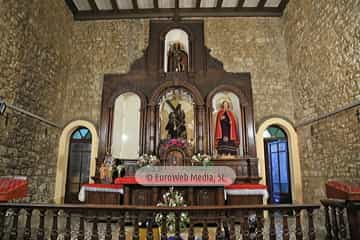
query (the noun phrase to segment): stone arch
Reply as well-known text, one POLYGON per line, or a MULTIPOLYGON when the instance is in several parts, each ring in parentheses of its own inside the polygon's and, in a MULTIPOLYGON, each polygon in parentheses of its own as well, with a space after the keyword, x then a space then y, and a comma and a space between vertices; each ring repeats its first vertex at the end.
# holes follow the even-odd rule
POLYGON ((90 176, 94 176, 96 169, 96 161, 98 150, 99 137, 96 129, 95 125, 90 122, 82 120, 78 120, 71 122, 65 126, 60 137, 59 144, 57 164, 56 173, 56 178, 55 191, 54 202, 58 204, 64 203, 65 191, 68 165, 69 147, 70 138, 73 132, 79 127, 84 127, 88 128, 92 135, 90 167, 90 176))
POLYGON ((256 136, 257 154, 259 161, 259 176, 262 178, 261 183, 266 184, 266 171, 265 160, 264 143, 263 134, 266 129, 272 125, 276 125, 283 129, 286 133, 288 137, 289 155, 289 161, 291 181, 292 198, 294 203, 303 203, 303 192, 302 185, 301 168, 298 144, 298 138, 295 129, 291 123, 279 117, 269 118, 261 123, 257 131, 256 136))

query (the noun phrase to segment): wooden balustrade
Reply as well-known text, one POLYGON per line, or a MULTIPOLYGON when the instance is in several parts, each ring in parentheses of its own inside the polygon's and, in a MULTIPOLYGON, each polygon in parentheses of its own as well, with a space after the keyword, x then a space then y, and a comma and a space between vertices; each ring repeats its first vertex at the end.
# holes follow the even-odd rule
MULTIPOLYGON (((37 204, 0 204, 0 240, 7 239, 16 239, 20 237, 27 239, 57 239, 62 236, 65 240, 76 238, 81 240, 90 235, 90 240, 97 240, 102 238, 109 240, 116 238, 120 240, 130 239, 155 239, 155 233, 159 239, 165 240, 170 236, 179 239, 185 238, 191 240, 200 235, 202 239, 231 240, 240 238, 249 240, 256 239, 290 239, 292 235, 298 240, 306 236, 310 239, 315 239, 315 231, 313 213, 321 206, 317 205, 259 205, 237 206, 202 206, 180 207, 173 208, 167 207, 126 206, 82 205, 59 205, 37 204), (170 233, 164 221, 158 225, 155 221, 155 216, 160 213, 164 216, 174 212, 175 220, 174 232, 170 233), (190 222, 186 225, 186 229, 182 228, 180 221, 182 213, 187 213, 190 222), (307 219, 307 228, 301 225, 307 219), (288 226, 293 222, 296 226, 288 226), (303 229, 309 229, 306 234, 303 229), (295 221, 288 221, 293 217, 295 221), (139 226, 139 222, 146 223, 139 226), (153 229, 159 229, 156 233, 153 229), (101 238, 100 234, 104 234, 101 238)), ((344 218, 339 218, 338 236, 344 236, 344 218)), ((332 218, 328 216, 327 228, 332 218)))
POLYGON ((360 202, 355 202, 337 199, 328 199, 320 201, 324 207, 325 213, 325 225, 327 233, 326 240, 345 240, 349 239, 354 240, 360 239, 360 230, 359 226, 360 222, 360 202))

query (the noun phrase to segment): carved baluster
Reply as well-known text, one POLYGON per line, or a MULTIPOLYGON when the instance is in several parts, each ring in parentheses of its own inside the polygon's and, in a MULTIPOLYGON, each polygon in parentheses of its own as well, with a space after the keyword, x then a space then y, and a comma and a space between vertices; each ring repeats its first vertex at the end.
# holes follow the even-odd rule
POLYGON ((64 240, 70 240, 71 238, 71 212, 67 212, 69 213, 65 213, 66 223, 65 227, 64 240))
POLYGON ((13 219, 12 226, 10 234, 10 240, 15 240, 17 239, 17 235, 18 221, 19 209, 13 209, 13 219))
POLYGON ((243 240, 249 240, 250 238, 249 223, 248 219, 249 215, 247 212, 245 212, 243 218, 243 224, 241 224, 241 227, 243 236, 243 240))
POLYGON ((271 240, 275 240, 276 238, 275 222, 275 219, 274 212, 272 211, 269 212, 270 216, 270 223, 269 238, 271 240))
POLYGON ((32 209, 25 209, 26 213, 26 222, 25 229, 23 237, 24 240, 29 240, 31 237, 31 223, 32 213, 32 209))
POLYGON ((263 211, 258 211, 256 214, 256 221, 257 225, 256 234, 256 239, 259 240, 263 240, 264 237, 263 234, 264 220, 263 211))
POLYGON ((207 240, 209 239, 208 232, 207 222, 206 219, 203 223, 202 239, 203 240, 207 240))
POLYGON ((176 212, 175 215, 175 239, 178 239, 176 240, 180 239, 180 212, 176 212))
POLYGON ((166 212, 162 213, 163 218, 162 216, 161 227, 161 240, 167 240, 167 227, 166 223, 167 213, 166 212))
POLYGON ((324 204, 325 210, 324 208, 325 214, 325 224, 327 233, 326 236, 326 240, 330 240, 332 239, 331 226, 329 212, 330 211, 329 206, 324 204))
POLYGON ((313 213, 313 209, 308 209, 308 219, 309 227, 308 225, 309 233, 308 231, 309 236, 309 240, 315 240, 315 230, 314 226, 313 213))
POLYGON ((0 209, 0 240, 3 239, 4 235, 4 231, 5 231, 4 227, 5 225, 5 221, 6 209, 0 209))
POLYGON ((222 239, 221 224, 221 220, 219 219, 216 224, 217 225, 216 230, 216 240, 220 240, 222 239))
POLYGON ((40 218, 39 221, 39 225, 37 235, 37 239, 39 240, 43 240, 44 238, 44 221, 46 210, 47 209, 40 209, 40 213, 39 214, 40 218))
POLYGON ((335 206, 332 206, 331 208, 331 212, 332 226, 334 238, 337 240, 338 238, 338 231, 337 214, 337 210, 335 206))
POLYGON ((190 222, 188 236, 188 240, 194 240, 195 239, 194 232, 194 227, 192 222, 190 222))
POLYGON ((84 240, 84 216, 82 211, 80 214, 79 232, 78 235, 78 240, 84 240))
POLYGON ((139 227, 138 222, 139 224, 138 219, 138 218, 139 217, 135 216, 134 223, 134 229, 133 236, 133 240, 139 240, 139 227))
POLYGON ((344 208, 342 207, 341 206, 338 210, 339 217, 340 231, 340 236, 342 239, 346 239, 347 235, 345 223, 344 214, 344 208))
POLYGON ((153 225, 153 221, 151 217, 148 217, 147 220, 147 235, 146 239, 148 240, 152 240, 153 238, 153 229, 152 231, 153 225))
POLYGON ((106 219, 107 219, 106 222, 106 227, 105 240, 111 240, 112 238, 111 220, 112 218, 111 213, 107 213, 109 214, 106 219))
POLYGON ((119 238, 117 239, 121 240, 125 240, 125 219, 124 221, 125 216, 124 218, 125 213, 121 213, 121 215, 119 219, 119 224, 120 228, 119 233, 119 238))
POLYGON ((230 240, 234 240, 236 239, 235 224, 234 217, 231 217, 230 222, 230 240))
POLYGON ((58 234, 58 210, 54 210, 53 213, 53 220, 52 225, 51 236, 51 240, 57 240, 58 234))
POLYGON ((302 240, 303 238, 302 228, 301 221, 301 210, 296 209, 295 212, 296 221, 296 225, 295 230, 296 240, 302 240))
POLYGON ((283 214, 283 240, 289 240, 289 233, 288 220, 288 216, 285 212, 285 214, 283 214))
POLYGON ((91 240, 97 240, 99 239, 98 230, 98 220, 96 215, 92 218, 93 222, 91 236, 91 240))

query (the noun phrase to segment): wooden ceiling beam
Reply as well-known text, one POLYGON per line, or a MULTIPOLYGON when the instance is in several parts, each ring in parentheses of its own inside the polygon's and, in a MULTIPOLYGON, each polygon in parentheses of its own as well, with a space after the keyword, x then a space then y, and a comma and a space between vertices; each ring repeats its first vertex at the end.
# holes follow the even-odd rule
POLYGON ((66 0, 66 3, 71 11, 74 15, 78 12, 78 10, 74 2, 72 1, 74 0, 66 0))
POLYGON ((138 4, 137 0, 132 0, 132 4, 134 9, 137 10, 138 8, 138 4))
POLYGON ((218 0, 217 3, 216 8, 218 8, 218 9, 222 7, 223 0, 218 0))
MULTIPOLYGON (((282 12, 276 7, 269 7, 260 9, 256 8, 242 8, 238 9, 230 8, 222 8, 218 9, 208 8, 179 8, 177 11, 177 15, 182 18, 187 17, 278 17, 282 16, 282 12)), ((154 18, 172 18, 174 15, 174 8, 164 9, 160 9, 160 8, 156 10, 154 9, 121 10, 117 11, 107 10, 98 11, 96 14, 92 11, 80 11, 74 16, 75 20, 102 20, 121 19, 125 19, 154 18)))
POLYGON ((238 7, 238 9, 243 7, 245 0, 238 0, 237 9, 238 7))
POLYGON ((159 7, 158 0, 153 0, 153 4, 155 9, 158 9, 159 7))
POLYGON ((289 2, 289 0, 282 0, 279 5, 279 7, 278 5, 279 10, 283 12, 289 2))
POLYGON ((99 11, 99 9, 95 1, 96 0, 88 0, 91 8, 92 8, 92 11, 97 12, 99 11))
POLYGON ((118 5, 117 4, 116 0, 111 0, 112 8, 114 11, 118 11, 119 9, 118 5))
POLYGON ((199 9, 201 5, 201 0, 197 0, 196 3, 196 8, 199 9))
POLYGON ((175 9, 179 9, 179 0, 175 0, 175 9))
POLYGON ((260 0, 257 6, 257 8, 264 8, 267 1, 268 0, 260 0))

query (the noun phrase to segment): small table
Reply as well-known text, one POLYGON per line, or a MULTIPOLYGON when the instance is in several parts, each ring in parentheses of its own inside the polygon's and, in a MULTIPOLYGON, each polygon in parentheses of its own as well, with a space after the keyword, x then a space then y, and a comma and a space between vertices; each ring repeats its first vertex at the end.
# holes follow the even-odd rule
POLYGON ((263 198, 267 199, 268 198, 268 194, 266 186, 261 184, 232 184, 230 185, 225 187, 225 197, 227 200, 227 205, 241 205, 262 204, 263 202, 263 198))
POLYGON ((123 185, 117 184, 83 184, 79 193, 79 199, 81 202, 85 202, 88 204, 98 204, 117 205, 121 203, 123 192, 123 185))

